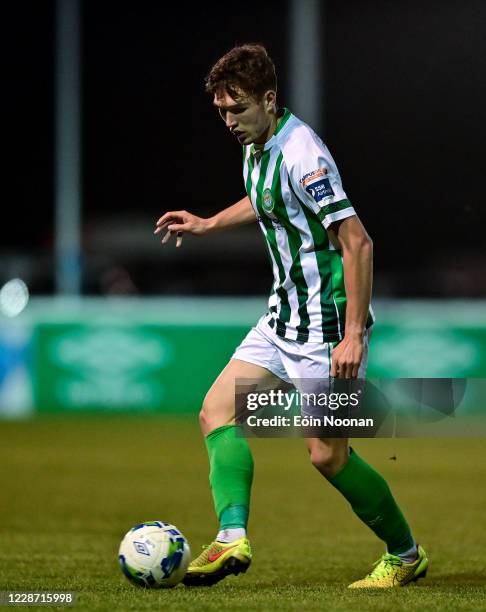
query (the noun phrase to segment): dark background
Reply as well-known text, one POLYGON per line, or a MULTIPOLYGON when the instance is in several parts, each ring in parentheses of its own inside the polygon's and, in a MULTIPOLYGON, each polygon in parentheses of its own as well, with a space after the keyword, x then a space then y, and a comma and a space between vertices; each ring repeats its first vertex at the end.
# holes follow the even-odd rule
MULTIPOLYGON (((288 104, 289 41, 288 4, 280 2, 191 5, 144 1, 135 3, 87 0, 82 3, 83 69, 83 251, 84 293, 201 294, 255 295, 270 290, 271 273, 263 241, 256 225, 204 239, 186 237, 181 250, 171 244, 161 247, 152 233, 155 220, 166 210, 185 208, 204 217, 232 204, 244 195, 241 167, 241 150, 225 129, 202 85, 213 62, 236 43, 255 41, 265 43, 278 68, 280 105, 288 104)), ((375 295, 404 297, 485 296, 484 201, 483 153, 486 109, 486 5, 479 1, 405 2, 365 1, 327 2, 322 21, 326 66, 321 86, 326 112, 321 133, 337 162, 346 191, 375 244, 375 295)), ((2 192, 4 223, 2 231, 0 281, 20 274, 34 294, 54 291, 53 218, 55 2, 29 0, 4 6, 3 37, 8 68, 4 85, 6 154, 2 192)))

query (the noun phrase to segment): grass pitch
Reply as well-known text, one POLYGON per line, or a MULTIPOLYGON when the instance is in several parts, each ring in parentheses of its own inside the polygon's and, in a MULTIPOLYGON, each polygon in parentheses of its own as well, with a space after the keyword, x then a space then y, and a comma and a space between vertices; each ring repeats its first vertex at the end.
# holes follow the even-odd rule
POLYGON ((228 578, 212 588, 144 591, 129 584, 118 569, 117 552, 120 539, 131 526, 144 520, 159 519, 175 523, 189 540, 194 555, 213 538, 217 528, 207 480, 207 456, 195 420, 149 416, 37 417, 34 421, 0 423, 0 480, 2 496, 0 507, 0 590, 76 590, 78 610, 263 610, 438 610, 486 610, 486 447, 484 439, 446 439, 356 440, 353 446, 387 478, 416 535, 431 557, 428 577, 414 586, 388 592, 358 592, 345 589, 348 583, 365 575, 384 547, 353 514, 345 500, 311 467, 302 439, 251 439, 256 465, 249 532, 255 558, 247 575, 228 578))

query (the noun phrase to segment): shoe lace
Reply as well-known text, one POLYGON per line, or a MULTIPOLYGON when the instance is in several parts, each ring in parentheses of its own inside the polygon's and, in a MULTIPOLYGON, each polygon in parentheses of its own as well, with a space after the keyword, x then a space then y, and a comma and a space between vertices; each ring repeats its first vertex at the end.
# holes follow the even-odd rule
POLYGON ((198 567, 206 564, 207 562, 207 554, 204 554, 211 545, 202 545, 202 551, 199 556, 194 559, 193 558, 192 564, 194 567, 198 567))
POLYGON ((376 566, 368 576, 369 579, 375 579, 385 577, 389 575, 393 570, 394 567, 398 567, 402 565, 402 561, 399 557, 386 553, 372 565, 376 566))

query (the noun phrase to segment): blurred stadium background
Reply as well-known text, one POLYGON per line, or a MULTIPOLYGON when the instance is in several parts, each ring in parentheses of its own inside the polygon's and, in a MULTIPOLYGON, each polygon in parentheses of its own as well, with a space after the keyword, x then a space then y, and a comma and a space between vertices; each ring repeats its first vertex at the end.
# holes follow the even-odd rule
MULTIPOLYGON (((214 61, 237 42, 263 41, 277 65, 280 102, 308 121, 322 135, 338 164, 346 191, 375 243, 374 309, 378 317, 370 357, 369 377, 486 377, 486 268, 483 152, 486 120, 486 8, 480 0, 430 2, 406 1, 300 1, 249 3, 179 3, 78 0, 26 0, 4 7, 2 36, 10 69, 4 82, 5 141, 0 272, 0 417, 2 487, 9 501, 3 512, 4 537, 22 527, 27 517, 39 532, 56 529, 59 517, 69 517, 71 550, 81 555, 88 534, 98 534, 103 547, 85 559, 89 566, 112 549, 123 529, 165 507, 170 515, 159 518, 189 523, 186 535, 202 540, 204 525, 191 523, 188 487, 174 487, 179 504, 162 489, 156 499, 142 487, 153 481, 157 452, 183 482, 195 460, 206 461, 195 423, 173 427, 175 415, 196 415, 205 392, 238 343, 264 310, 272 278, 262 237, 254 226, 204 239, 187 237, 179 250, 153 236, 154 221, 166 210, 185 208, 204 217, 242 197, 241 152, 228 135, 204 91, 204 77, 214 61), (130 471, 141 438, 149 440, 153 454, 143 474, 130 471), (132 487, 140 484, 137 504, 121 490, 127 474, 132 487), (147 424, 172 423, 159 434, 146 430, 147 424), (109 513, 114 520, 107 542, 102 539, 109 513), (33 492, 39 499, 36 518, 30 516, 33 492), (105 491, 96 487, 93 473, 103 474, 105 491), (79 495, 81 511, 69 504, 69 497, 79 495), (180 458, 180 447, 195 449, 180 458)), ((413 441, 400 441, 400 451, 413 460, 398 467, 397 478, 414 520, 421 523, 420 498, 408 476, 421 479, 421 493, 431 484, 437 513, 447 505, 456 529, 454 538, 479 551, 478 537, 459 528, 468 522, 448 497, 449 486, 461 484, 472 524, 480 518, 479 481, 466 480, 457 462, 470 445, 463 441, 418 445, 413 441), (419 467, 426 457, 436 462, 429 475, 419 467)), ((18 587, 67 584, 57 580, 55 552, 63 543, 36 539, 52 571, 19 577, 5 547, 3 584, 18 587)), ((267 463, 255 499, 264 503, 264 482, 279 482, 277 459, 256 443, 267 463)), ((204 495, 201 513, 212 513, 203 467, 189 482, 193 495, 204 495)), ((397 449, 382 441, 368 447, 377 465, 397 449)), ((474 456, 464 458, 464 469, 484 464, 484 449, 474 442, 474 456)), ((19 568, 30 539, 20 535, 3 541, 17 547, 19 568)), ((352 563, 354 535, 337 542, 352 563)), ((86 572, 86 588, 105 588, 93 576, 86 572)), ((459 584, 482 584, 479 571, 459 584)), ((436 551, 446 536, 436 533, 436 551)), ((341 509, 335 500, 326 507, 341 509)))

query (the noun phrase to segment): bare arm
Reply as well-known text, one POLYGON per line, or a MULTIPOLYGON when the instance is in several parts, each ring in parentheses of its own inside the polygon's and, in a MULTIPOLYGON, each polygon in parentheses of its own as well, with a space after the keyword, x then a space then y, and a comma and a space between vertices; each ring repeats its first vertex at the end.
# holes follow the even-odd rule
POLYGON ((332 354, 332 365, 331 376, 337 376, 341 378, 353 378, 357 376, 363 353, 363 340, 371 297, 373 261, 373 247, 371 239, 357 216, 353 216, 331 225, 329 233, 332 241, 337 240, 341 248, 343 256, 344 279, 347 299, 345 329, 345 337, 335 348, 332 354))
POLYGON ((208 219, 210 231, 215 231, 227 229, 247 224, 256 221, 254 209, 247 195, 235 204, 221 211, 212 217, 208 219))
POLYGON ((180 246, 184 232, 190 233, 196 235, 204 235, 208 233, 231 228, 254 222, 256 218, 250 199, 246 196, 235 204, 224 209, 212 217, 208 218, 202 218, 185 211, 174 211, 168 212, 158 219, 154 233, 158 234, 167 227, 168 231, 161 243, 167 242, 174 233, 177 237, 176 246, 180 246))

